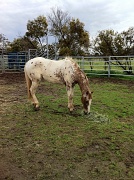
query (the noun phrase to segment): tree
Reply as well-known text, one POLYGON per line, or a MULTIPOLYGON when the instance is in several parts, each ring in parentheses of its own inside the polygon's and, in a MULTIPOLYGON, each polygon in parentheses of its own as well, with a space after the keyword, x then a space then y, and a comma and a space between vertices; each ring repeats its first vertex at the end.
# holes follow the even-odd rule
POLYGON ((127 31, 123 31, 122 33, 118 34, 118 36, 116 40, 115 38, 115 42, 119 48, 117 48, 121 50, 122 48, 122 52, 119 53, 125 55, 129 55, 133 54, 134 56, 134 27, 130 27, 127 31), (120 43, 117 42, 120 41, 120 43))
POLYGON ((99 32, 98 36, 94 39, 92 43, 93 53, 95 55, 107 56, 111 55, 115 55, 114 52, 115 51, 114 48, 115 48, 113 42, 116 35, 117 34, 113 31, 115 30, 102 30, 104 31, 99 31, 99 32))
POLYGON ((28 51, 30 49, 36 49, 37 47, 37 41, 36 40, 32 40, 25 36, 24 37, 20 37, 16 39, 14 39, 14 40, 11 44, 10 42, 10 47, 8 49, 9 52, 13 52, 28 51))
POLYGON ((9 41, 4 34, 0 34, 0 54, 4 55, 2 54, 6 53, 8 47, 10 43, 9 41))
POLYGON ((48 16, 48 20, 50 23, 50 32, 54 35, 58 37, 59 42, 58 46, 59 50, 59 55, 69 55, 73 56, 80 55, 85 55, 89 47, 89 36, 88 32, 84 30, 84 24, 78 19, 70 18, 67 13, 60 10, 61 9, 55 9, 57 10, 52 9, 52 14, 48 16))
POLYGON ((69 24, 67 28, 66 26, 67 31, 66 29, 66 34, 65 38, 60 40, 60 44, 59 44, 61 48, 60 52, 62 55, 62 51, 64 52, 65 50, 68 54, 67 55, 77 56, 78 55, 82 55, 84 56, 88 50, 89 46, 89 36, 88 31, 87 33, 84 29, 84 24, 79 21, 79 19, 72 19, 69 24))
POLYGON ((49 30, 51 34, 55 35, 60 41, 60 39, 64 39, 66 34, 66 27, 67 27, 69 23, 71 18, 70 17, 67 12, 64 12, 58 8, 56 9, 52 8, 51 10, 53 11, 49 14, 51 15, 48 15, 48 22, 50 26, 50 30, 49 30))
POLYGON ((113 30, 107 30, 99 31, 99 33, 97 37, 93 40, 92 45, 93 50, 93 54, 97 55, 108 56, 124 56, 132 54, 132 51, 134 47, 134 28, 130 28, 126 31, 124 31, 120 33, 116 32, 113 30))
POLYGON ((31 21, 29 20, 27 24, 27 30, 26 35, 27 37, 33 39, 31 40, 35 40, 38 41, 41 47, 43 46, 44 38, 44 36, 46 36, 48 31, 48 27, 47 29, 48 25, 46 19, 46 17, 42 16, 38 16, 37 18, 31 21))
MULTIPOLYGON (((134 45, 134 28, 130 28, 126 31, 124 31, 120 33, 116 32, 113 30, 106 30, 100 31, 98 35, 94 40, 92 43, 93 53, 94 55, 109 56, 125 56, 129 55, 133 53, 134 45)), ((128 73, 131 73, 132 68, 131 63, 131 61, 127 61, 127 64, 126 61, 120 61, 115 57, 112 59, 116 60, 116 64, 117 62, 120 66, 120 67, 128 73)), ((114 64, 115 62, 111 62, 114 64)))

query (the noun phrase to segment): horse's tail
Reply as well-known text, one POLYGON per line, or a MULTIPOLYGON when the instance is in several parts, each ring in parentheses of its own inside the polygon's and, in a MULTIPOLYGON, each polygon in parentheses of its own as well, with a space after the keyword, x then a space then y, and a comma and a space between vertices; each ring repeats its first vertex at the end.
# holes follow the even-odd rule
POLYGON ((32 86, 32 81, 31 80, 28 76, 25 68, 24 67, 25 77, 27 88, 28 98, 31 99, 32 98, 30 90, 31 84, 32 86))

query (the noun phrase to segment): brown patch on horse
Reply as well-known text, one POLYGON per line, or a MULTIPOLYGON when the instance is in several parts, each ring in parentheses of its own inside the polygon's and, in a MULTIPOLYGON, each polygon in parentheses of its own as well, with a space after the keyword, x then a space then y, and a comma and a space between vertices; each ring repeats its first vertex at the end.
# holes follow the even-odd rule
POLYGON ((85 109, 87 110, 87 108, 89 104, 89 99, 92 99, 92 91, 91 94, 88 90, 85 95, 82 96, 81 100, 85 109))
POLYGON ((79 67, 76 63, 74 63, 74 67, 76 74, 75 79, 78 83, 82 92, 89 91, 89 82, 87 76, 85 74, 79 67))
POLYGON ((62 73, 60 70, 59 72, 55 72, 55 76, 60 79, 61 83, 66 84, 62 73))

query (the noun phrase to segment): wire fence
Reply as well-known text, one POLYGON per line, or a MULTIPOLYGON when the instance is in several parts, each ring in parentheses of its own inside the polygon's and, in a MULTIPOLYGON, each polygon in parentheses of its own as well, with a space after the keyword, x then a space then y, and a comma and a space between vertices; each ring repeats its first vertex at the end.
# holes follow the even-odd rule
MULTIPOLYGON (((134 76, 134 55, 130 56, 106 56, 96 57, 92 56, 88 57, 79 56, 71 57, 78 63, 80 67, 87 75, 92 76, 90 75, 109 76, 107 77, 114 76, 134 76)), ((23 72, 24 70, 25 63, 30 59, 37 56, 36 52, 35 54, 28 55, 30 54, 27 52, 23 53, 11 54, 5 55, 1 55, 0 58, 0 73, 17 72, 23 72)), ((57 61, 59 59, 65 58, 63 57, 57 57, 57 61)))

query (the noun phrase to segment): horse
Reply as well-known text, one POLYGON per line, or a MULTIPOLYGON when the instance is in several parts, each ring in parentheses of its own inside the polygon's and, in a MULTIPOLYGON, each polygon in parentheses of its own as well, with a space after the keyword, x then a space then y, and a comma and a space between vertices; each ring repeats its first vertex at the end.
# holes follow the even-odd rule
POLYGON ((39 110, 39 103, 37 98, 35 94, 40 81, 43 79, 48 82, 64 84, 66 88, 68 99, 68 108, 71 113, 74 109, 73 101, 74 91, 74 87, 77 83, 78 84, 80 88, 82 94, 81 101, 83 105, 84 113, 86 114, 90 113, 90 108, 92 100, 92 92, 90 91, 88 78, 87 77, 84 72, 80 69, 79 65, 71 58, 69 57, 64 58, 66 59, 58 60, 52 60, 41 57, 38 57, 31 59, 27 62, 26 63, 24 69, 25 76, 27 87, 28 92, 28 96, 34 106, 35 110, 39 110))

